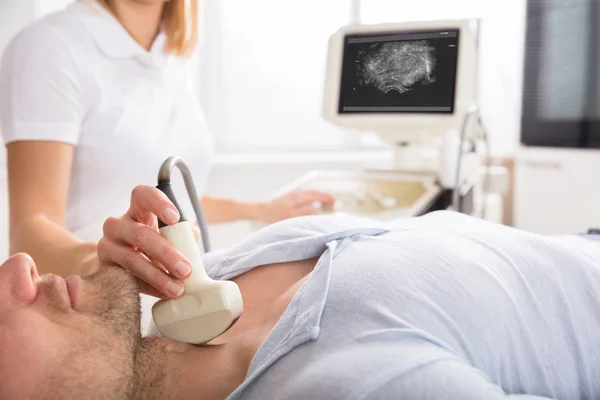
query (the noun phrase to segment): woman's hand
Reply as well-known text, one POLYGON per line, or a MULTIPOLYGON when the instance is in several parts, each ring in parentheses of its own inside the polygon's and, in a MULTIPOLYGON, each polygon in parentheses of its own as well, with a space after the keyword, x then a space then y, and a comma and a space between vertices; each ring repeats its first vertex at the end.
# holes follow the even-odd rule
POLYGON ((130 209, 121 217, 108 218, 105 222, 103 228, 104 237, 98 242, 98 256, 101 267, 115 264, 127 270, 140 279, 140 285, 143 293, 162 298, 172 298, 181 296, 185 288, 180 280, 188 277, 191 273, 191 264, 179 251, 158 232, 157 215, 165 223, 171 225, 177 223, 180 217, 177 210, 164 193, 153 187, 140 185, 132 190, 130 209))
POLYGON ((291 192, 264 204, 261 208, 261 220, 270 223, 277 222, 285 219, 302 216, 320 214, 325 207, 332 207, 336 200, 330 195, 322 192, 309 190, 311 191, 303 191, 291 192))

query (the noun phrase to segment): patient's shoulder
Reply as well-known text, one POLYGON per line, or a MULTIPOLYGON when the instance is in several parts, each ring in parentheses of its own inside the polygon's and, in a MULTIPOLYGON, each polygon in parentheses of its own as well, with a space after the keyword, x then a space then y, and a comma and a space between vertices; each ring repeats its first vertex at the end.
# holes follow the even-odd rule
POLYGON ((255 232, 238 244, 230 248, 206 254, 204 260, 207 271, 210 275, 219 279, 228 279, 241 274, 257 266, 278 263, 283 263, 317 257, 321 255, 329 242, 358 234, 371 235, 377 235, 387 230, 382 222, 340 214, 293 218, 267 226, 255 232))
POLYGON ((266 245, 277 242, 299 239, 332 234, 345 231, 359 229, 385 229, 386 224, 372 219, 358 217, 341 213, 339 214, 299 217, 286 220, 270 225, 264 227, 255 232, 239 244, 238 249, 248 247, 250 244, 252 247, 266 245))

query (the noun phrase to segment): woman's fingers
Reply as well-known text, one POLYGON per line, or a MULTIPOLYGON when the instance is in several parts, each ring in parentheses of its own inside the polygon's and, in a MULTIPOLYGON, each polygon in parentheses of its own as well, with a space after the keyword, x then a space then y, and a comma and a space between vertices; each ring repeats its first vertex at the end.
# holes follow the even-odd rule
POLYGON ((170 276, 164 271, 152 263, 144 256, 128 247, 116 242, 103 238, 98 242, 98 252, 101 258, 105 255, 111 255, 109 260, 102 260, 106 263, 114 263, 122 267, 140 279, 156 289, 163 295, 159 297, 167 296, 172 298, 182 296, 184 289, 183 283, 170 276))
POLYGON ((137 279, 138 284, 140 292, 147 295, 158 298, 162 299, 166 297, 163 293, 146 282, 136 277, 137 279))
POLYGON ((336 201, 332 196, 326 193, 321 192, 312 190, 297 192, 295 200, 297 204, 305 203, 309 203, 320 202, 326 204, 332 204, 336 201))
POLYGON ((195 225, 192 225, 192 230, 195 240, 196 244, 199 244, 201 238, 201 234, 199 229, 200 228, 195 225))
POLYGON ((168 272, 168 269, 161 264, 161 263, 156 260, 151 259, 151 258, 146 252, 139 250, 138 250, 141 254, 145 256, 151 262, 156 266, 166 272, 168 272))
MULTIPOLYGON (((110 218, 105 221, 104 226, 104 237, 116 242, 132 246, 146 254, 151 259, 160 263, 174 276, 180 279, 188 277, 191 272, 191 265, 184 255, 180 253, 177 249, 154 229, 146 225, 134 221, 125 217, 120 218, 110 218)), ((134 249, 130 249, 134 252, 137 253, 134 249)))
POLYGON ((153 187, 145 185, 139 185, 134 188, 131 195, 131 202, 127 215, 134 220, 148 224, 148 220, 153 214, 166 224, 174 224, 179 221, 180 216, 176 208, 164 193, 153 187))

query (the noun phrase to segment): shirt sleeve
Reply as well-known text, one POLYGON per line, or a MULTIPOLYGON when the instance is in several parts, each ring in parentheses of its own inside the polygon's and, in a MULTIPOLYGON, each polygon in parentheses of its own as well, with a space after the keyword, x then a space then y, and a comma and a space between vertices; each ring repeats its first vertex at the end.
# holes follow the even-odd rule
POLYGON ((24 140, 54 141, 77 144, 79 139, 83 114, 82 94, 80 76, 73 50, 53 30, 40 25, 33 25, 20 33, 6 49, 0 69, 0 129, 5 143, 24 140))

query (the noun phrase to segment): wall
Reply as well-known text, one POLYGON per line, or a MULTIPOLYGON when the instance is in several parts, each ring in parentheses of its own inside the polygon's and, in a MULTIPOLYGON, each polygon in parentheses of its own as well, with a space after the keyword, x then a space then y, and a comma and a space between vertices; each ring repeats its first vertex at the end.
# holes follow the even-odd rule
POLYGON ((482 24, 480 48, 480 96, 482 113, 489 132, 490 149, 494 157, 513 157, 517 152, 520 141, 520 128, 524 49, 526 0, 500 1, 486 2, 486 9, 482 19, 482 24))
POLYGON ((74 2, 76 0, 34 0, 34 3, 36 18, 39 18, 51 13, 59 10, 65 7, 69 4, 74 2))

